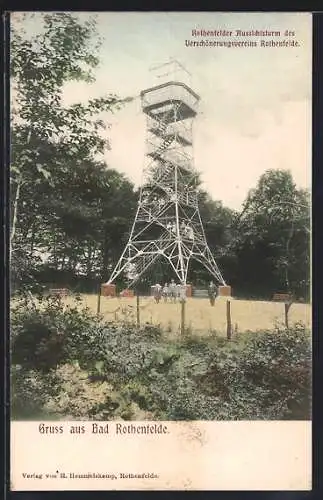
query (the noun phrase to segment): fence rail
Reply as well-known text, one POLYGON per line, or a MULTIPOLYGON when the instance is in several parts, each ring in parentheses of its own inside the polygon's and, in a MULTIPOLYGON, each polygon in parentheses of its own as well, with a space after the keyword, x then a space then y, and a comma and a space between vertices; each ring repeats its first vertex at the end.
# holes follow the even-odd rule
POLYGON ((56 296, 65 297, 69 295, 70 295, 70 293, 69 289, 65 288, 51 288, 49 291, 50 295, 56 296))
POLYGON ((293 299, 292 295, 289 293, 275 293, 273 296, 273 301, 284 302, 291 302, 293 299))

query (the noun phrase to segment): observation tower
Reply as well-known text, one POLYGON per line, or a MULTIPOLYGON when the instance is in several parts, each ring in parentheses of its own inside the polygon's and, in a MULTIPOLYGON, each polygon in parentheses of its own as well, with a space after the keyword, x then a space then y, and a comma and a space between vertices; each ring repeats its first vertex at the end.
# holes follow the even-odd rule
POLYGON ((191 76, 176 60, 151 69, 160 80, 157 85, 140 92, 142 110, 146 117, 146 151, 142 182, 137 210, 128 241, 106 285, 112 284, 119 275, 127 277, 129 289, 142 277, 149 268, 161 260, 168 264, 181 284, 186 284, 190 262, 194 260, 203 265, 217 284, 227 288, 224 280, 207 243, 198 205, 198 191, 197 186, 198 174, 194 167, 193 158, 193 145, 192 128, 194 119, 198 112, 199 97, 185 81, 191 76))

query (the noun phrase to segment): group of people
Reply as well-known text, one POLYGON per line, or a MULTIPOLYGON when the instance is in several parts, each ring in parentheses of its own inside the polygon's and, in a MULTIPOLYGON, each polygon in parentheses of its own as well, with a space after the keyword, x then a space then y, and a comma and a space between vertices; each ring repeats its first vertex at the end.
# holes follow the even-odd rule
POLYGON ((170 283, 165 283, 163 286, 158 283, 154 286, 154 290, 153 293, 156 304, 157 302, 158 304, 163 297, 165 303, 169 301, 175 303, 175 302, 185 300, 186 296, 186 286, 181 284, 176 284, 173 278, 170 283))
MULTIPOLYGON (((165 303, 169 301, 175 303, 178 301, 184 301, 186 298, 186 286, 181 284, 176 284, 173 278, 170 283, 165 283, 163 286, 158 283, 153 287, 153 293, 156 304, 157 302, 158 304, 163 297, 165 303)), ((218 292, 217 288, 213 281, 211 281, 208 286, 208 295, 211 306, 214 306, 215 302, 218 292)))
MULTIPOLYGON (((194 232, 193 228, 189 225, 186 225, 184 221, 182 221, 179 228, 180 230, 181 235, 188 238, 189 239, 193 240, 194 238, 194 232)), ((168 222, 166 228, 169 231, 175 234, 176 234, 176 224, 171 222, 168 222)))

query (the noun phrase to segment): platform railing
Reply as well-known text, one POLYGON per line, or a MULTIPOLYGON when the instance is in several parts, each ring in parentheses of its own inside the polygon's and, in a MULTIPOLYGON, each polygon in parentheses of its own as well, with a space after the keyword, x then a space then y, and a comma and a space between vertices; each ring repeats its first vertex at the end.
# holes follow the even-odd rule
POLYGON ((149 107, 158 106, 163 103, 180 101, 186 105, 192 112, 196 114, 198 109, 198 103, 199 99, 188 87, 183 84, 176 82, 171 82, 163 86, 153 88, 143 92, 141 96, 142 98, 142 106, 144 109, 149 107))

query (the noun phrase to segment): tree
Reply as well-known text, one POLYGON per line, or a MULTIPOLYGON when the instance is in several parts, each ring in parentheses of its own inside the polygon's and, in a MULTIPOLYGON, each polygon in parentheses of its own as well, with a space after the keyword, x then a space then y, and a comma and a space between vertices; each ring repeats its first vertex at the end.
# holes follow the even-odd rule
POLYGON ((99 63, 96 53, 100 42, 96 32, 95 19, 91 17, 82 23, 76 15, 65 13, 36 14, 41 21, 39 30, 31 35, 24 29, 24 21, 21 26, 12 25, 11 42, 11 70, 13 103, 12 110, 11 212, 11 226, 10 241, 13 278, 23 281, 29 275, 32 281, 37 260, 41 265, 40 255, 57 263, 68 256, 69 267, 75 268, 80 253, 87 254, 88 263, 92 258, 94 250, 90 248, 96 230, 89 228, 95 216, 100 195, 106 198, 111 194, 110 188, 116 193, 123 189, 128 194, 133 191, 132 187, 122 176, 112 172, 106 174, 107 166, 99 159, 109 146, 109 140, 102 136, 107 124, 102 119, 102 113, 118 110, 128 99, 120 99, 114 94, 65 107, 62 100, 65 83, 72 81, 93 82, 93 71, 99 63), (65 255, 59 255, 59 248, 64 240, 66 244, 65 255))
POLYGON ((72 168, 60 179, 61 183, 57 188, 55 193, 51 190, 45 198, 46 202, 41 209, 47 221, 47 234, 42 236, 47 245, 44 251, 49 255, 42 274, 42 281, 53 282, 60 281, 64 283, 88 282, 88 290, 93 289, 94 283, 107 279, 106 275, 115 253, 119 252, 125 233, 128 229, 129 219, 132 215, 136 201, 136 195, 133 190, 133 185, 121 174, 112 169, 108 169, 104 163, 94 162, 84 162, 77 170, 77 176, 72 168), (49 215, 45 214, 49 207, 49 215))
POLYGON ((269 170, 262 175, 256 188, 250 191, 248 195, 238 222, 238 231, 239 235, 235 245, 239 263, 239 281, 262 293, 270 294, 278 290, 288 291, 302 297, 308 292, 309 280, 309 237, 310 225, 309 194, 305 190, 297 189, 290 172, 283 170, 269 170))
MULTIPOLYGON (((218 200, 213 200, 209 194, 199 187, 199 208, 207 242, 226 281, 231 283, 234 272, 234 255, 232 251, 232 242, 235 237, 235 229, 233 224, 237 215, 235 211, 227 207, 223 206, 222 202, 218 200)), ((204 283, 210 280, 209 273, 197 263, 192 262, 191 278, 194 282, 199 281, 204 283)))

